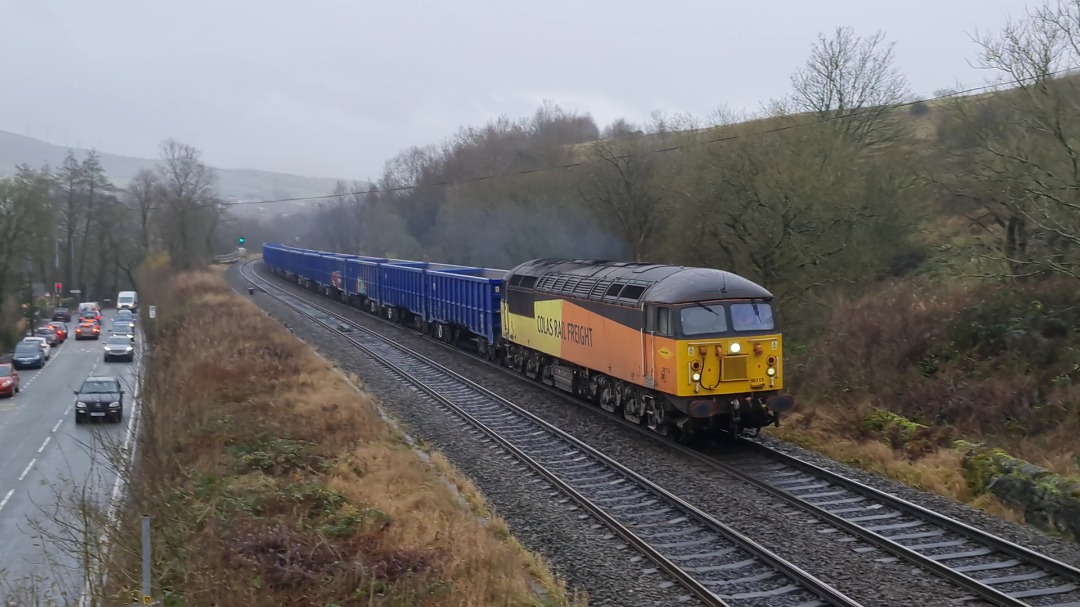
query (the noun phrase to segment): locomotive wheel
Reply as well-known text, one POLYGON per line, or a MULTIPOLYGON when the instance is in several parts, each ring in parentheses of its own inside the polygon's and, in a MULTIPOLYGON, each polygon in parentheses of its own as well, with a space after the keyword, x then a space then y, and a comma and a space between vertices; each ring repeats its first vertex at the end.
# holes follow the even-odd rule
POLYGON ((618 411, 619 405, 616 389, 612 385, 608 384, 601 389, 599 400, 600 407, 609 412, 614 413, 618 411))
POLYGON ((659 407, 653 399, 646 407, 646 423, 648 428, 660 435, 667 436, 671 433, 672 425, 665 423, 665 413, 661 404, 659 407))
POLYGON ((623 414, 624 418, 633 423, 640 424, 643 418, 642 411, 638 410, 640 409, 639 397, 634 396, 626 400, 623 407, 623 414))

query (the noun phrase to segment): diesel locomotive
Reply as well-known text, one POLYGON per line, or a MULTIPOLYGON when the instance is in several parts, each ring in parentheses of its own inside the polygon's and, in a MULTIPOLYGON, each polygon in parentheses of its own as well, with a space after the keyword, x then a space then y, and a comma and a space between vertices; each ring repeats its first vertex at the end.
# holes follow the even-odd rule
POLYGON ((533 378, 582 397, 611 412, 621 412, 625 418, 662 434, 692 434, 706 427, 732 433, 779 422, 779 413, 792 407, 794 399, 783 394, 782 340, 773 311, 771 292, 744 278, 722 270, 639 263, 547 259, 525 262, 508 272, 502 306, 504 363, 533 378))
POLYGON ((783 393, 783 342, 769 290, 745 278, 722 270, 646 263, 538 258, 505 270, 336 254, 267 243, 262 259, 273 273, 456 346, 465 347, 536 380, 575 395, 663 435, 687 438, 704 431, 721 431, 733 435, 778 423, 781 413, 794 407, 793 397, 783 393))

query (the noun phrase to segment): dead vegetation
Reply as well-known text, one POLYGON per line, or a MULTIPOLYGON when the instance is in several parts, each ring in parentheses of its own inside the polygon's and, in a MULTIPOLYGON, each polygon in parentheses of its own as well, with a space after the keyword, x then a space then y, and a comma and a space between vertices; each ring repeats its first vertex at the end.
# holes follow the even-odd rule
POLYGON ((964 480, 963 454, 952 447, 957 438, 983 443, 1067 477, 1080 477, 1080 456, 1075 438, 1080 432, 1080 307, 1075 304, 1075 283, 1062 279, 1006 288, 982 284, 925 285, 914 281, 896 284, 868 297, 838 301, 825 336, 789 365, 789 381, 803 397, 799 412, 769 434, 796 442, 834 458, 891 476, 908 484, 1017 518, 964 480))
MULTIPOLYGON (((582 598, 570 597, 538 557, 525 551, 510 535, 504 522, 492 515, 479 492, 437 454, 421 458, 379 414, 371 397, 359 391, 330 365, 243 298, 231 292, 217 273, 185 273, 170 281, 142 280, 146 301, 159 301, 154 352, 147 368, 143 394, 144 428, 139 465, 132 484, 135 505, 124 528, 136 529, 136 515, 149 512, 153 523, 155 587, 166 605, 285 605, 391 606, 584 605, 582 598)), ((121 537, 120 557, 112 568, 111 596, 127 598, 138 588, 138 538, 121 537)))

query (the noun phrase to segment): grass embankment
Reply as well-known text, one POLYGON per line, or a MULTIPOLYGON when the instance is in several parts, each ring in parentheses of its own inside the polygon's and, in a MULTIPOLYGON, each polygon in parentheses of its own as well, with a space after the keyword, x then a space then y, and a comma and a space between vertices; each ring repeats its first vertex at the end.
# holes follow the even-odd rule
MULTIPOLYGON (((136 513, 150 513, 153 525, 155 586, 167 605, 470 606, 575 604, 537 556, 528 553, 512 538, 504 522, 490 513, 477 489, 439 454, 420 455, 379 415, 372 397, 359 391, 323 359, 248 301, 230 291, 219 274, 205 272, 184 274, 153 290, 143 283, 144 303, 157 302, 157 327, 148 327, 157 342, 147 369, 143 395, 145 428, 133 490, 136 506, 126 528, 137 529, 136 513)), ((125 598, 138 587, 138 562, 133 556, 118 564, 114 593, 125 598)), ((132 555, 138 555, 137 536, 123 542, 132 555)))
POLYGON ((975 460, 954 442, 959 438, 993 447, 1067 477, 1080 478, 1077 437, 1080 433, 1080 309, 1075 300, 1076 282, 1051 281, 1024 288, 960 285, 921 286, 913 282, 893 285, 864 298, 838 302, 823 338, 807 350, 790 358, 788 382, 801 398, 799 411, 770 433, 842 461, 885 474, 920 489, 932 491, 1019 521, 1023 513, 998 503, 971 465, 975 460), (902 415, 907 421, 881 414, 882 410, 902 415))

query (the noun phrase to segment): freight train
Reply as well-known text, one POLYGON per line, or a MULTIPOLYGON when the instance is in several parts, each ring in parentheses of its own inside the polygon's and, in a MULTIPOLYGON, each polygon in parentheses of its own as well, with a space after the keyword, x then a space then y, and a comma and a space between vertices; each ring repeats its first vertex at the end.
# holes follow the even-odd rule
POLYGON ((479 355, 590 402, 663 435, 684 439, 718 431, 733 436, 779 422, 781 413, 794 407, 793 397, 783 393, 783 342, 769 290, 743 277, 722 270, 646 263, 537 258, 506 270, 324 252, 265 243, 262 261, 275 275, 479 355))

